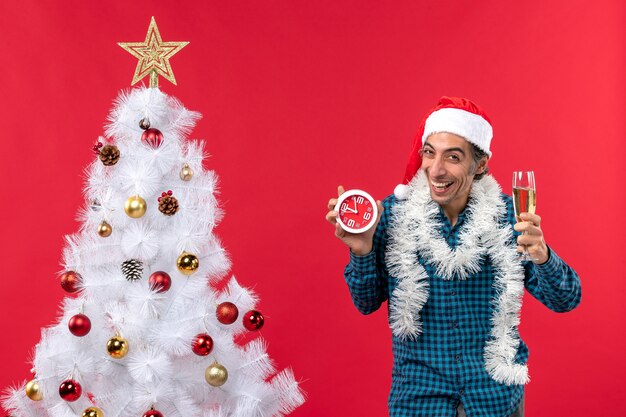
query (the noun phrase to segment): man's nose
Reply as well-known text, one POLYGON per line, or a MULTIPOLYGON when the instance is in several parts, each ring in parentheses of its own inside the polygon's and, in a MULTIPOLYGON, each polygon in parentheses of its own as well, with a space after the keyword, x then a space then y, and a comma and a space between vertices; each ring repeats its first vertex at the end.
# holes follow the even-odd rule
POLYGON ((445 175, 445 169, 444 162, 441 157, 436 157, 433 162, 433 163, 431 167, 431 176, 436 176, 445 175))

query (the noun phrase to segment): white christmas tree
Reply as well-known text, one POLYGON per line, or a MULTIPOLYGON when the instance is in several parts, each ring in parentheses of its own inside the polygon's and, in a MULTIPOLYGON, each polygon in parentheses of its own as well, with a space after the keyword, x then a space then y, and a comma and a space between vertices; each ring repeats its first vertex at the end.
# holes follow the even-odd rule
POLYGON ((263 315, 255 310, 256 296, 232 277, 220 292, 214 286, 223 279, 230 266, 227 256, 213 232, 222 215, 216 200, 216 175, 203 167, 203 143, 186 138, 200 116, 158 89, 141 87, 120 94, 110 115, 105 134, 94 148, 98 156, 87 170, 86 207, 79 213, 82 224, 79 232, 66 238, 61 285, 70 295, 65 298, 58 323, 44 330, 35 351, 32 380, 10 390, 3 400, 3 406, 15 417, 224 417, 282 416, 288 414, 305 401, 290 369, 277 373, 260 336, 243 346, 234 339, 241 334, 258 330, 263 324, 263 315))

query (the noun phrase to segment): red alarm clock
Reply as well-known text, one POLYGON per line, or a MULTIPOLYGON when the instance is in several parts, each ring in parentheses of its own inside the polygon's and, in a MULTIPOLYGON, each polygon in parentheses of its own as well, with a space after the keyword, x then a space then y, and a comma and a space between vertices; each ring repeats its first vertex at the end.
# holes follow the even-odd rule
POLYGON ((337 220, 341 227, 348 232, 353 233, 363 233, 370 229, 375 223, 378 215, 378 211, 376 201, 367 192, 357 189, 353 189, 343 193, 338 199, 335 209, 338 213, 337 220))

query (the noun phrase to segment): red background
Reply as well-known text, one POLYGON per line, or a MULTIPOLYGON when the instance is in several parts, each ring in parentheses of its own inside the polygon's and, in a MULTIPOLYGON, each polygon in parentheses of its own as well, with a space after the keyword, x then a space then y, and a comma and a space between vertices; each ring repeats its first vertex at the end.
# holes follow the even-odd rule
POLYGON ((82 202, 82 170, 92 159, 92 145, 119 90, 129 85, 136 61, 115 42, 144 40, 151 14, 155 16, 164 40, 192 42, 171 60, 179 86, 162 81, 164 90, 205 115, 191 137, 207 139, 208 166, 220 175, 225 220, 216 230, 233 259, 233 271, 243 284, 253 287, 262 298, 260 308, 269 319, 261 334, 269 341, 269 352, 281 367, 292 365, 310 399, 293 416, 385 416, 392 360, 385 309, 365 318, 354 309, 341 274, 348 255, 324 219, 327 201, 340 183, 349 188, 363 188, 378 198, 386 197, 401 178, 419 118, 444 94, 471 97, 486 109, 494 124, 492 172, 508 193, 513 169, 535 169, 538 187, 538 213, 542 215, 547 242, 581 274, 584 300, 577 310, 560 316, 526 296, 520 332, 531 348, 530 371, 532 379, 525 394, 528 416, 621 416, 626 391, 623 349, 625 341, 623 187, 625 86, 624 1, 503 2, 499 1, 328 1, 128 2, 4 0, 0 6, 0 176, 2 183, 0 311, 2 340, 0 388, 29 377, 28 355, 40 337, 40 328, 54 321, 63 294, 56 280, 65 235, 78 229, 73 217, 82 202))

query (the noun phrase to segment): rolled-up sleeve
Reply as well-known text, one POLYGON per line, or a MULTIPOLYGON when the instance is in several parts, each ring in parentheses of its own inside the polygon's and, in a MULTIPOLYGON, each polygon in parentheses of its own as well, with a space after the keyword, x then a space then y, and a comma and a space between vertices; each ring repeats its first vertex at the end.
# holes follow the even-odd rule
POLYGON ((370 254, 363 256, 357 256, 350 252, 350 263, 345 267, 344 276, 347 284, 354 304, 359 311, 364 314, 369 314, 377 310, 383 302, 387 299, 386 284, 378 275, 376 261, 376 254, 373 250, 370 254))
POLYGON ((572 310, 581 303, 581 285, 579 277, 575 270, 569 266, 549 247, 549 260, 543 264, 537 265, 529 262, 526 266, 526 276, 525 285, 527 289, 533 296, 550 309, 556 312, 567 312, 572 310))

